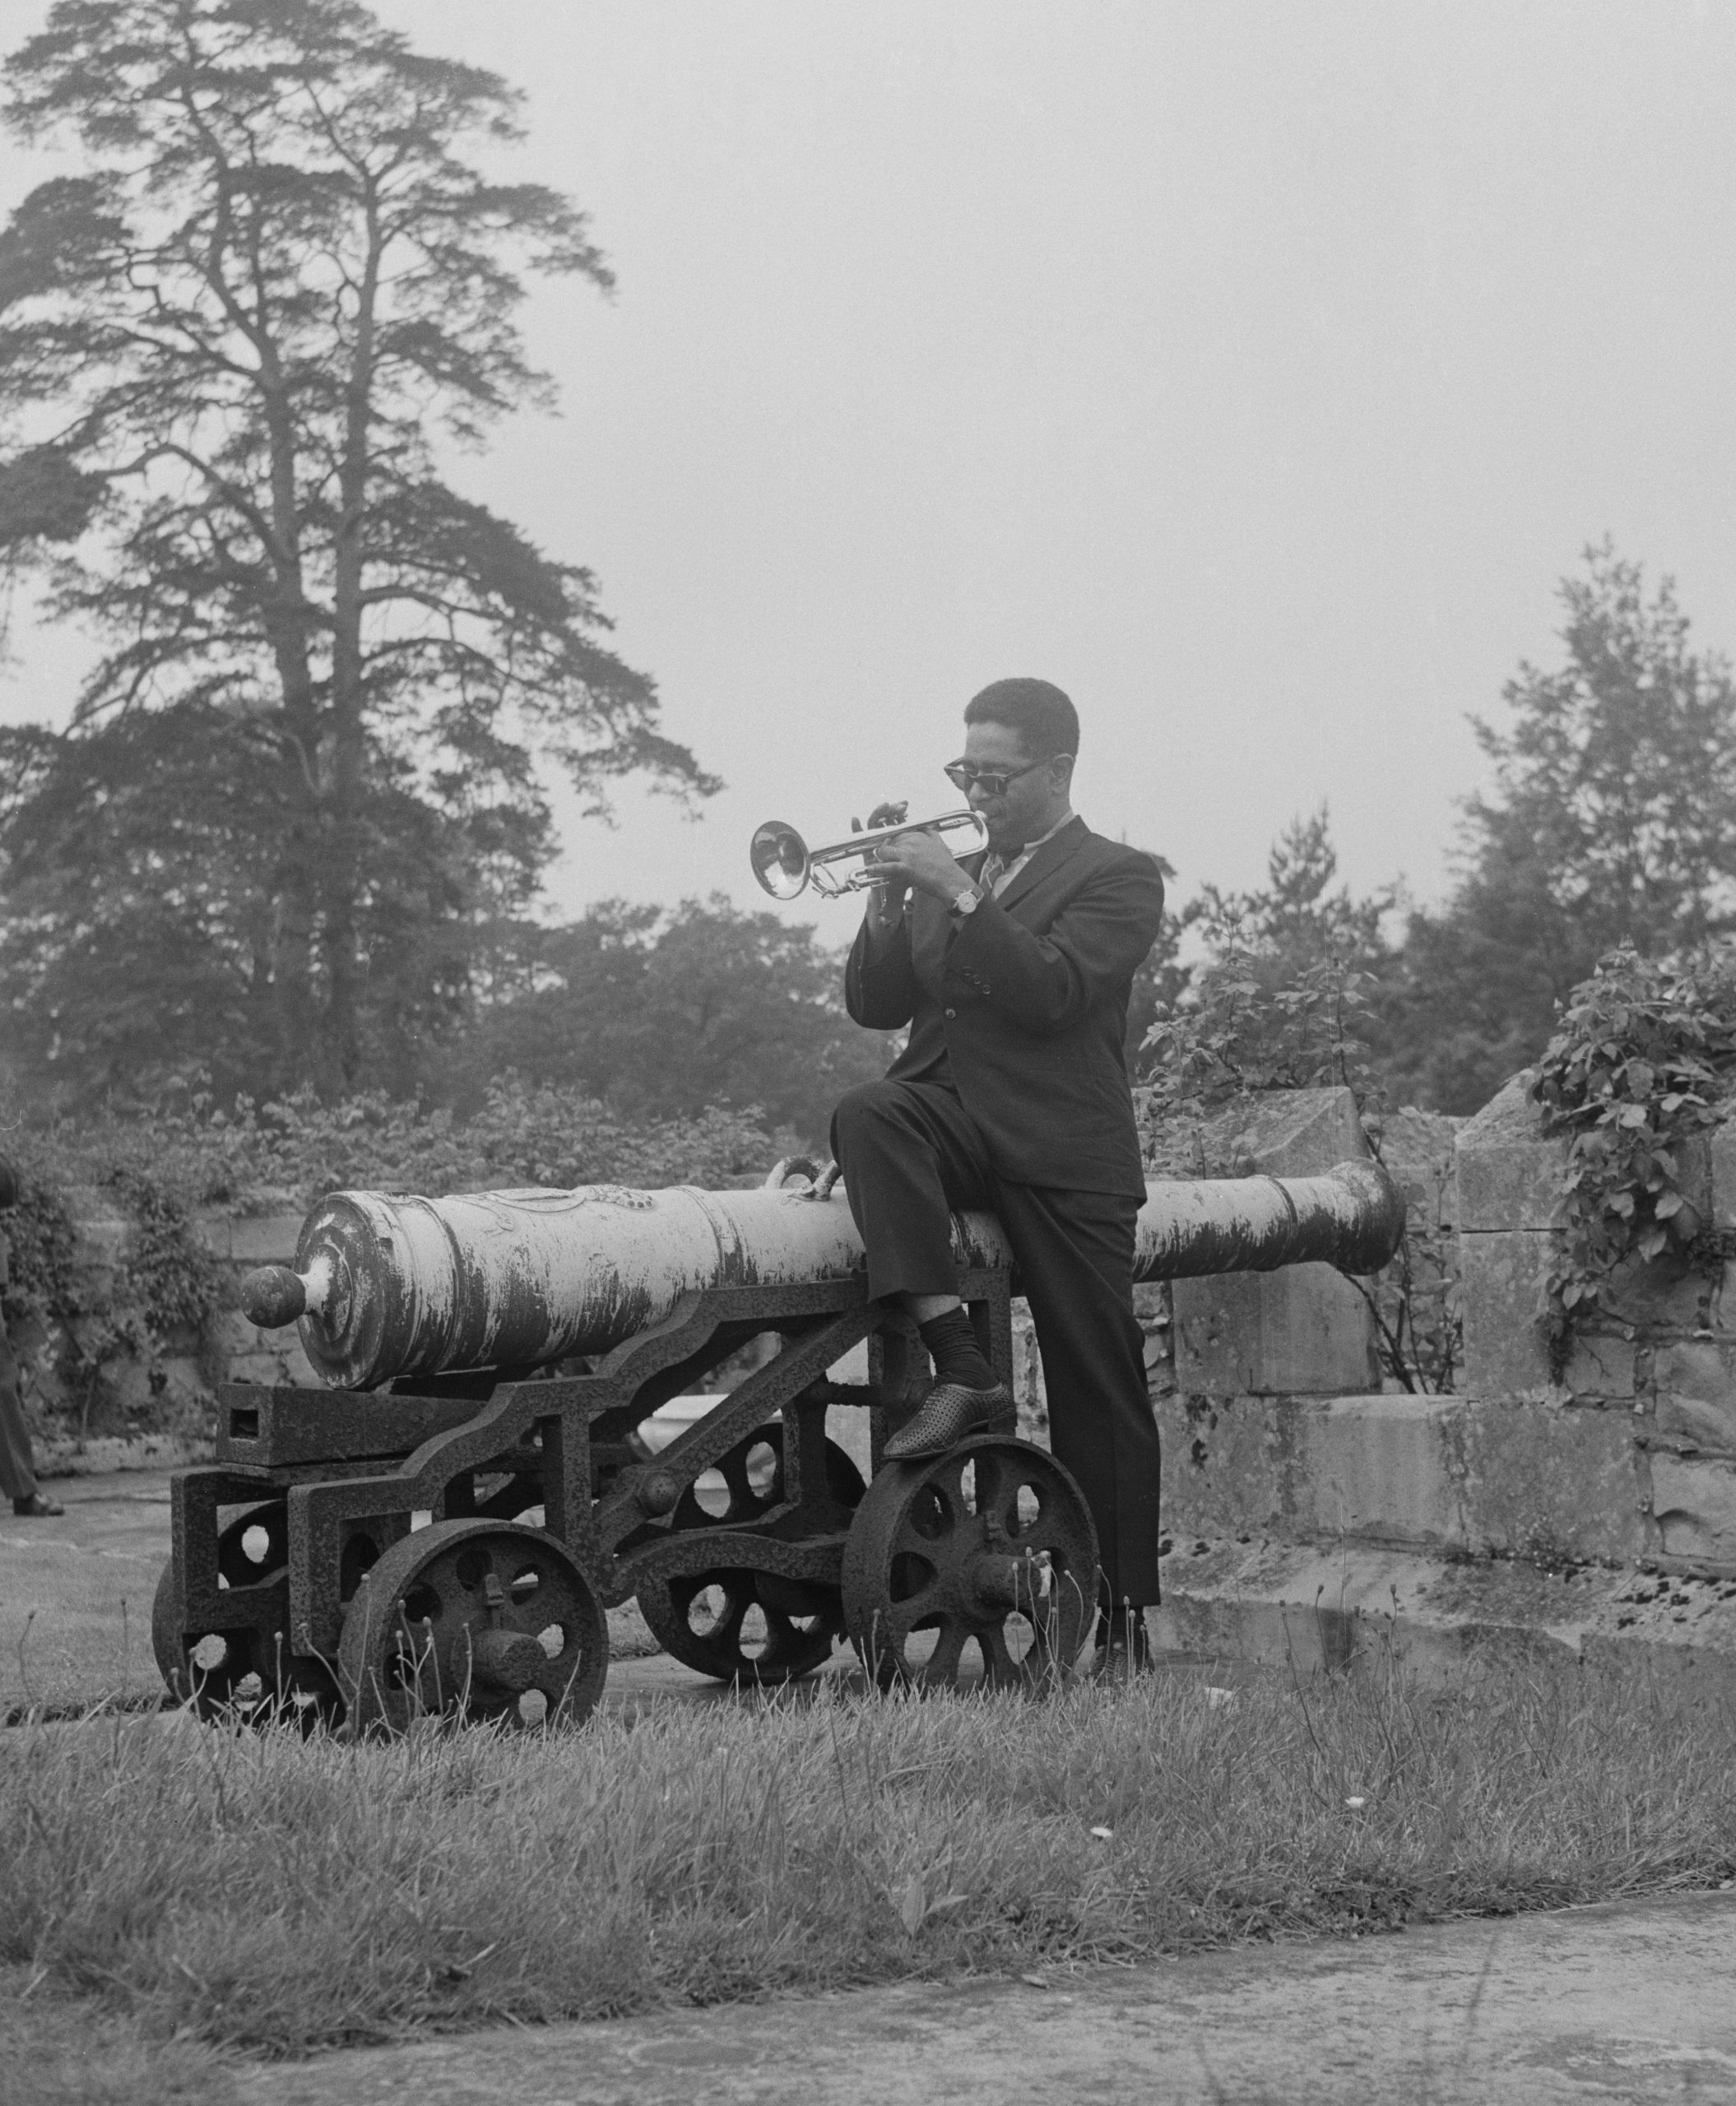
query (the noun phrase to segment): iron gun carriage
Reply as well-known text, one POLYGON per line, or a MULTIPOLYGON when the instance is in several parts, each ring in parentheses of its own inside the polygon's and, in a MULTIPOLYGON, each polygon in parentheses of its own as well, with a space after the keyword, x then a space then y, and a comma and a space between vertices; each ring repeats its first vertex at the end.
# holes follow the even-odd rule
MULTIPOLYGON (((335 1193, 306 1218, 293 1268, 266 1267, 242 1283, 244 1310, 262 1327, 295 1324, 323 1388, 227 1384, 220 1391, 216 1462, 174 1478, 171 1554, 155 1601, 152 1642, 168 1686, 208 1712, 258 1705, 315 1719, 397 1727, 425 1709, 518 1722, 583 1716, 597 1702, 609 1666, 606 1610, 635 1598, 653 1635, 674 1657, 715 1679, 775 1686, 816 1669, 845 1635, 881 1682, 1011 1683, 1070 1665, 1088 1639, 1096 1603, 1096 1546, 1088 1510, 1067 1472, 1008 1422, 929 1462, 884 1464, 884 1444, 919 1401, 927 1365, 912 1325, 866 1299, 862 1247, 833 1173, 782 1165, 758 1191, 515 1190, 435 1199, 335 1193), (753 1346, 761 1361, 661 1447, 652 1415, 753 1346), (826 1428, 830 1411, 868 1413, 867 1479, 826 1428), (866 1381, 835 1380, 841 1362, 866 1343, 866 1381)), ((1378 1164, 1353 1161, 1321 1177, 1153 1182, 1140 1218, 1137 1274, 1149 1280, 1321 1261, 1364 1274, 1387 1262, 1404 1232, 1404 1202, 1378 1164)), ((994 1218, 963 1213, 954 1222, 961 1292, 991 1365, 1011 1385, 1014 1276, 994 1218)))

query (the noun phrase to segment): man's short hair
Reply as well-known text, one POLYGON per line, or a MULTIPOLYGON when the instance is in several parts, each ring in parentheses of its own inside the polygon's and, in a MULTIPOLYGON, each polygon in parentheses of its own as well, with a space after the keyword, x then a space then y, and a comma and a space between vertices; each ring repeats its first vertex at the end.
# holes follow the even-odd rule
POLYGON ((1025 750, 1033 760, 1047 759, 1058 754, 1077 755, 1079 745, 1078 714, 1066 693, 1050 682, 1033 678, 1011 678, 994 682, 975 695, 965 707, 964 720, 967 726, 982 721, 997 722, 1017 731, 1025 750))

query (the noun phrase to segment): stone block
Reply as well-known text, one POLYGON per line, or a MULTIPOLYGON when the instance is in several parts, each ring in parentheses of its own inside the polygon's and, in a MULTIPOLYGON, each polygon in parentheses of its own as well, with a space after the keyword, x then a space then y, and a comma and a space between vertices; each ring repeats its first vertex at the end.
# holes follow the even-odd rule
POLYGON ((1344 1398, 1297 1406, 1293 1411, 1285 1474, 1291 1536, 1298 1540, 1343 1540, 1427 1547, 1469 1548, 1462 1489, 1455 1468, 1460 1445, 1449 1431, 1464 1415, 1464 1406, 1452 1398, 1383 1394, 1344 1398))
POLYGON ((1408 1107, 1385 1115, 1380 1124, 1378 1143, 1381 1159, 1405 1194, 1413 1222, 1419 1218, 1435 1227, 1455 1227, 1457 1214, 1455 1147, 1457 1132, 1468 1123, 1464 1119, 1408 1107))
POLYGON ((1323 1668, 1384 1674, 1395 1658, 1425 1681, 1451 1681, 1497 1665, 1531 1673, 1560 1672, 1564 1693, 1594 1701, 1607 1681, 1616 1701, 1652 1701, 1661 1682, 1674 1703, 1703 1702, 1720 1717, 1736 1692, 1736 1603, 1687 1580, 1655 1603, 1636 1593, 1632 1571, 1560 1566, 1549 1572, 1516 1560, 1466 1561, 1392 1548, 1226 1545, 1165 1560, 1165 1603, 1149 1618, 1154 1642, 1179 1660, 1193 1655, 1221 1682, 1233 1662, 1264 1663, 1287 1675, 1323 1668), (1678 1591, 1700 1596, 1688 1609, 1678 1606, 1678 1591))
POLYGON ((1246 1394, 1326 1394, 1365 1391, 1378 1385, 1380 1376, 1372 1315, 1354 1283, 1328 1265, 1308 1264, 1269 1273, 1228 1273, 1172 1282, 1174 1382, 1181 1393, 1223 1396, 1246 1394))
POLYGON ((1679 1440, 1698 1449, 1736 1454, 1736 1341, 1727 1339, 1673 1341, 1659 1346, 1654 1354, 1654 1377, 1658 1388, 1654 1431, 1661 1436, 1679 1440))
POLYGON ((1543 1136, 1540 1113, 1526 1097, 1530 1070, 1513 1078, 1484 1108, 1461 1126, 1455 1139, 1455 1218, 1460 1231, 1492 1232, 1547 1228, 1555 1218, 1567 1148, 1565 1138, 1543 1136))
POLYGON ((1470 1402, 1462 1398, 1372 1394, 1325 1399, 1189 1398, 1167 1400, 1158 1416, 1165 1442, 1164 1522, 1175 1538, 1399 1546, 1478 1556, 1513 1556, 1545 1564, 1580 1564, 1635 1558, 1645 1548, 1640 1471, 1630 1413, 1470 1402))
POLYGON ((221 1315, 213 1329, 212 1348, 226 1380, 274 1385, 294 1385, 323 1389, 325 1385, 302 1350, 299 1331, 294 1325, 281 1329, 263 1330, 251 1324, 236 1311, 221 1315))
POLYGON ((1614 1320, 1641 1329, 1705 1329, 1710 1325, 1716 1283, 1693 1264, 1680 1250, 1672 1250, 1648 1263, 1633 1256, 1613 1270, 1605 1283, 1606 1297, 1614 1320))
POLYGON ((1736 1125, 1725 1124, 1713 1130, 1709 1147, 1713 1225, 1719 1229, 1736 1228, 1736 1125))
MULTIPOLYGON (((1551 1372, 1548 1341, 1538 1314, 1540 1290, 1552 1260, 1551 1239, 1544 1231, 1516 1231, 1502 1233, 1461 1232, 1458 1237, 1464 1333, 1464 1393, 1488 1399, 1542 1396, 1557 1386, 1551 1372)), ((1636 1394, 1635 1344, 1620 1334, 1576 1334, 1558 1387, 1575 1396, 1628 1399, 1636 1394)))
POLYGON ((1651 1517, 1656 1533, 1656 1547, 1664 1556, 1692 1560, 1736 1570, 1736 1467, 1727 1460, 1679 1456, 1654 1451, 1650 1457, 1651 1517))
POLYGON ((1228 1399, 1172 1394, 1153 1400, 1163 1450, 1163 1525, 1177 1537, 1246 1537, 1287 1534, 1284 1443, 1272 1401, 1253 1398, 1228 1399))
POLYGON ((239 1265, 249 1267, 267 1264, 291 1264, 295 1256, 304 1215, 286 1213, 236 1218, 209 1214, 201 1217, 199 1225, 202 1238, 213 1252, 239 1265))
POLYGON ((1465 1518, 1466 1547, 1473 1551, 1513 1556, 1539 1564, 1622 1561, 1638 1557, 1646 1545, 1642 1512, 1643 1463, 1634 1439, 1635 1421, 1630 1413, 1539 1404, 1497 1403, 1470 1404, 1453 1431, 1460 1445, 1458 1462, 1465 1518))

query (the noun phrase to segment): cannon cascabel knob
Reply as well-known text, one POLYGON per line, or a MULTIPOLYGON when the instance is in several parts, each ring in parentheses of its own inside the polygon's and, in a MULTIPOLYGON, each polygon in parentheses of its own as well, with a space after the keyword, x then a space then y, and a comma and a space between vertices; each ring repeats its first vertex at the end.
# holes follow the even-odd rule
POLYGON ((252 1270, 241 1279, 239 1290, 241 1310, 249 1322, 262 1329, 276 1329, 290 1324, 306 1312, 308 1303, 305 1283, 300 1276, 287 1266, 268 1265, 252 1270))

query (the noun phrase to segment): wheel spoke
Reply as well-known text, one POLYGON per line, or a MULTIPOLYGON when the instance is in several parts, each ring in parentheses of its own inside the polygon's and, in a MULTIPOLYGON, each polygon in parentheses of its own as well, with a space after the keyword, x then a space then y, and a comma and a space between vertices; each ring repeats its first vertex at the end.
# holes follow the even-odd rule
POLYGON ((983 1653, 985 1663, 985 1679, 991 1687, 1009 1686, 1023 1679, 1025 1671, 1013 1658, 1007 1642, 1004 1619, 994 1621, 979 1627, 976 1633, 983 1653))
POLYGON ((964 1644, 974 1633, 961 1617, 948 1615, 941 1620, 939 1639, 931 1656, 916 1672, 917 1679, 926 1685, 955 1681, 964 1644))

